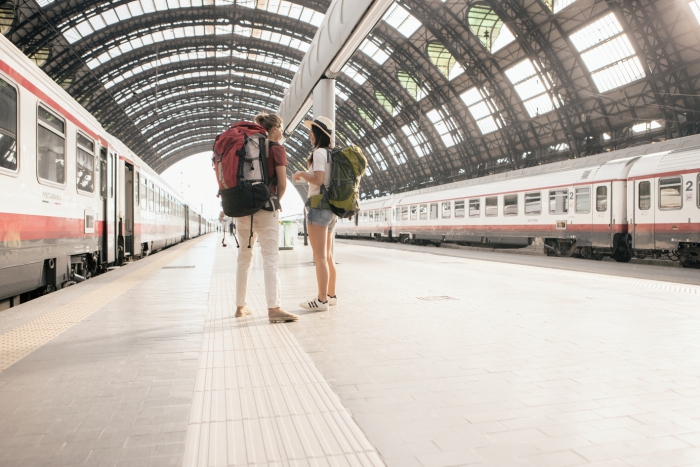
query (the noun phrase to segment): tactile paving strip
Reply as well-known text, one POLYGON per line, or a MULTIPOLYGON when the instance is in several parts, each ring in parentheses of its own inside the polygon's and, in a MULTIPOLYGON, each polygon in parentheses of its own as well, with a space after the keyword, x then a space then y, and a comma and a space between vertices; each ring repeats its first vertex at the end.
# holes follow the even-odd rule
POLYGON ((160 269, 166 264, 172 261, 189 249, 188 245, 175 250, 161 253, 155 261, 131 273, 82 296, 71 302, 47 313, 29 322, 0 335, 0 371, 4 370, 21 359, 110 302, 118 296, 136 285, 146 277, 160 269))
POLYGON ((235 319, 235 256, 229 251, 218 250, 209 296, 209 308, 205 324, 199 367, 187 434, 183 466, 321 466, 354 466, 373 467, 385 466, 378 454, 305 352, 284 324, 270 324, 267 319, 267 309, 263 291, 252 273, 249 278, 248 301, 255 314, 251 317, 235 319))

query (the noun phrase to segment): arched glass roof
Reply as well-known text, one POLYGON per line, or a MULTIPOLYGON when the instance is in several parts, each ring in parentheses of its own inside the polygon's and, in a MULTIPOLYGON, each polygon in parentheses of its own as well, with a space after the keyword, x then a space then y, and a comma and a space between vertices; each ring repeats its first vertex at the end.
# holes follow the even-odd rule
MULTIPOLYGON (((693 133, 700 131, 699 97, 695 70, 700 58, 700 0, 680 0, 673 2, 598 2, 591 0, 523 0, 515 3, 492 0, 400 0, 394 3, 337 76, 337 139, 359 145, 368 155, 369 172, 361 190, 368 197, 530 166, 693 133)), ((160 171, 197 151, 208 150, 215 135, 236 119, 250 119, 260 110, 275 111, 323 19, 331 0, 86 0, 26 0, 12 10, 0 9, 0 29, 93 113, 111 131, 160 171)), ((299 130, 287 140, 291 168, 302 168, 310 146, 305 132, 299 130)))

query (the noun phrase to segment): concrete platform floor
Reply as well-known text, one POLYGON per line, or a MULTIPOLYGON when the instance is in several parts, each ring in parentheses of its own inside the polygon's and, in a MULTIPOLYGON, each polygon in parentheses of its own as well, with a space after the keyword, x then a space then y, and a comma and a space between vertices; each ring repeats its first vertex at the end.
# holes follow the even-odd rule
MULTIPOLYGON (((303 313, 300 322, 273 326, 266 322, 260 257, 256 256, 249 292, 255 315, 245 319, 233 319, 236 247, 221 248, 218 237, 210 236, 175 247, 128 266, 0 314, 0 434, 0 466, 39 465, 127 466, 131 465, 408 466, 687 466, 700 464, 700 288, 682 277, 667 281, 569 267, 481 259, 338 242, 339 304, 328 312, 303 313)), ((284 307, 296 313, 298 301, 315 294, 314 271, 308 247, 280 252, 284 307)))

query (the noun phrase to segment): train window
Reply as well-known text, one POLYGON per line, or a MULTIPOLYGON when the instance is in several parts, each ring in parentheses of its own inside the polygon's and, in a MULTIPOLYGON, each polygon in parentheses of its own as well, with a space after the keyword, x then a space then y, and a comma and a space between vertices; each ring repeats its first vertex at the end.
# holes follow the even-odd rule
POLYGON ((401 208, 401 220, 408 220, 409 208, 406 206, 405 206, 401 208))
POLYGON ((160 213, 161 211, 161 192, 160 187, 156 186, 155 187, 155 196, 154 194, 155 202, 155 212, 160 213))
POLYGON ((438 204, 431 204, 430 207, 430 218, 433 219, 437 219, 438 217, 438 204))
POLYGON ((385 222, 389 219, 387 219, 388 215, 388 210, 383 209, 381 212, 380 222, 385 222))
POLYGON ((557 190, 550 190, 549 195, 549 210, 550 214, 557 214, 568 213, 568 205, 569 189, 559 189, 557 190))
POLYGON ((37 113, 38 117, 37 132, 37 167, 39 179, 61 185, 65 185, 65 121, 60 117, 39 105, 37 113))
POLYGON ((135 172, 135 180, 133 185, 134 187, 134 197, 135 205, 139 206, 140 196, 139 194, 140 190, 140 174, 139 172, 135 172))
POLYGON ((100 151, 100 195, 103 200, 107 198, 107 164, 106 160, 107 156, 107 147, 102 147, 100 151))
POLYGON ((367 223, 369 218, 369 214, 368 212, 364 212, 363 218, 363 222, 367 223))
POLYGON ((477 199, 470 199, 469 202, 469 217, 479 217, 480 215, 480 198, 475 198, 477 199))
POLYGON ((146 178, 142 176, 142 186, 140 196, 141 194, 141 207, 144 211, 148 209, 148 182, 146 178))
POLYGON ((682 177, 673 177, 669 178, 660 179, 659 184, 659 208, 662 210, 675 210, 682 209, 682 177))
POLYGON ((151 181, 149 184, 149 190, 148 194, 149 202, 149 211, 154 212, 155 212, 155 190, 154 183, 151 181))
POLYGON ((607 186, 598 186, 596 189, 596 212, 603 212, 607 211, 607 186))
POLYGON ((530 193, 525 193, 524 197, 525 207, 525 215, 537 215, 541 214, 541 208, 542 204, 541 199, 541 192, 534 192, 530 193))
POLYGON ((17 115, 18 111, 17 98, 17 89, 4 80, 0 78, 0 168, 9 171, 14 172, 18 172, 17 141, 17 115))
POLYGON ((454 212, 455 210, 455 218, 464 218, 465 216, 465 201, 463 200, 458 200, 460 201, 455 201, 454 212))
POLYGON ((428 215, 428 208, 426 204, 424 204, 419 206, 419 216, 421 220, 426 220, 428 215))
POLYGON ((498 196, 489 197, 485 198, 485 215, 490 217, 498 215, 498 196))
POLYGON ((442 218, 450 218, 451 216, 451 209, 452 203, 450 202, 443 202, 442 205, 442 218))
POLYGON ((410 207, 410 218, 411 220, 415 220, 417 219, 418 207, 415 205, 410 207))
POLYGON ((503 211, 505 216, 516 216, 518 213, 518 194, 513 194, 511 195, 504 195, 504 207, 503 211))
POLYGON ((590 187, 576 187, 575 190, 575 213, 590 213, 590 187))
POLYGON ((374 222, 374 217, 375 211, 370 211, 369 214, 369 220, 370 222, 374 222))
POLYGON ((93 140, 78 132, 77 137, 76 164, 76 182, 78 191, 89 193, 94 193, 94 149, 95 145, 93 140))
POLYGON ((639 187, 638 204, 640 210, 649 210, 651 206, 651 190, 649 181, 644 181, 639 183, 639 187))

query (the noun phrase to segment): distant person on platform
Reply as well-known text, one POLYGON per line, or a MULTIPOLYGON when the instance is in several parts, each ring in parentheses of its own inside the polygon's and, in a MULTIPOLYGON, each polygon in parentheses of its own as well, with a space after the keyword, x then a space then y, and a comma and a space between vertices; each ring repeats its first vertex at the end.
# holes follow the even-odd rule
MULTIPOLYGON (((279 212, 281 208, 279 202, 285 194, 287 181, 286 176, 287 157, 285 148, 279 144, 282 134, 282 119, 277 115, 263 113, 255 117, 255 123, 263 127, 268 132, 269 148, 267 159, 268 173, 270 177, 271 210, 261 210, 254 214, 252 230, 250 225, 251 217, 242 217, 237 220, 237 236, 241 245, 248 243, 249 232, 253 231, 253 246, 256 240, 260 244, 263 260, 264 280, 269 322, 278 322, 297 321, 299 317, 281 308, 281 289, 278 272, 279 264, 279 212)), ((253 248, 239 248, 238 253, 236 283, 236 318, 253 313, 247 306, 246 300, 248 277, 251 268, 253 256, 253 248)))
POLYGON ((229 225, 229 235, 232 236, 233 234, 234 228, 234 224, 232 220, 229 225))
POLYGON ((329 190, 331 180, 330 149, 334 146, 332 137, 333 127, 332 121, 326 117, 319 117, 311 121, 305 121, 304 125, 310 130, 310 139, 313 150, 307 161, 308 167, 308 172, 298 171, 292 176, 294 181, 306 180, 309 184, 308 190, 307 213, 308 236, 312 247, 316 271, 318 291, 317 296, 299 303, 300 307, 314 311, 327 311, 329 307, 337 304, 336 285, 336 270, 332 254, 332 235, 338 218, 331 210, 318 207, 311 207, 311 200, 313 196, 321 194, 321 185, 329 190))

